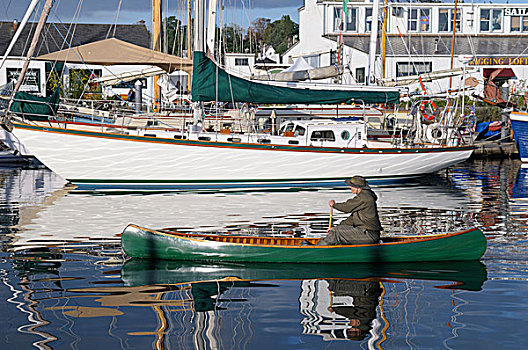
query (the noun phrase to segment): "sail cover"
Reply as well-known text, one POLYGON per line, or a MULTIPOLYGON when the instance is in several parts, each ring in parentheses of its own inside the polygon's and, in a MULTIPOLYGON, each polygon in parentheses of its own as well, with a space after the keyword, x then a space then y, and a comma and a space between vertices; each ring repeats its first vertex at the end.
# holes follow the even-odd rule
POLYGON ((26 92, 17 92, 11 105, 10 112, 23 115, 26 119, 40 121, 47 121, 49 116, 54 116, 56 113, 59 105, 60 93, 60 89, 56 88, 52 95, 48 97, 42 97, 26 92))
POLYGON ((392 88, 357 86, 350 88, 336 84, 332 89, 328 88, 324 89, 312 87, 293 87, 281 86, 270 83, 254 82, 229 74, 220 68, 202 52, 195 51, 193 57, 192 101, 202 101, 241 102, 264 104, 333 104, 354 102, 367 104, 382 103, 399 103, 399 90, 392 88))

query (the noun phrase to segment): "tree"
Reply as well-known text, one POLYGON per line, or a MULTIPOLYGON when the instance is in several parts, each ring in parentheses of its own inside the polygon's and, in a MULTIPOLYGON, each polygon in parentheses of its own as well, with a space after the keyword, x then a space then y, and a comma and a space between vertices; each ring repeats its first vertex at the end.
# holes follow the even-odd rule
POLYGON ((270 19, 264 18, 258 18, 253 21, 251 25, 248 29, 247 38, 246 40, 249 40, 252 46, 250 49, 253 52, 257 52, 262 48, 263 40, 263 34, 266 29, 270 24, 270 19))
MULTIPOLYGON (((170 16, 164 19, 164 25, 162 26, 162 30, 167 32, 167 46, 168 51, 167 53, 179 56, 184 56, 184 52, 186 51, 187 41, 187 26, 182 24, 182 22, 174 16, 170 16)), ((164 42, 165 35, 162 35, 162 47, 165 47, 164 42)))
POLYGON ((284 15, 281 19, 273 22, 268 25, 264 31, 262 36, 264 43, 273 46, 273 47, 277 53, 282 54, 292 46, 293 42, 293 37, 298 35, 299 29, 299 25, 291 20, 289 15, 284 15))
POLYGON ((222 45, 224 49, 223 51, 230 53, 240 53, 244 51, 248 44, 246 44, 244 38, 245 30, 241 26, 234 24, 229 25, 225 25, 222 31, 222 41, 223 41, 222 45))

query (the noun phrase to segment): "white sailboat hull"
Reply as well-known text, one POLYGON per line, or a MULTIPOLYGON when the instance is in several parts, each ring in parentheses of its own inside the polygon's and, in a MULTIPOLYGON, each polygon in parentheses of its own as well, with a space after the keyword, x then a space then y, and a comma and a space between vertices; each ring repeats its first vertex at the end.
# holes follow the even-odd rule
POLYGON ((267 145, 181 140, 102 133, 96 132, 27 126, 15 128, 14 133, 32 154, 52 170, 82 189, 110 188, 119 189, 139 188, 152 190, 201 187, 262 187, 319 186, 333 184, 342 184, 342 180, 355 174, 360 174, 370 179, 387 179, 414 176, 434 172, 467 159, 472 153, 472 147, 448 147, 432 149, 423 148, 415 149, 367 148, 357 149, 267 145))

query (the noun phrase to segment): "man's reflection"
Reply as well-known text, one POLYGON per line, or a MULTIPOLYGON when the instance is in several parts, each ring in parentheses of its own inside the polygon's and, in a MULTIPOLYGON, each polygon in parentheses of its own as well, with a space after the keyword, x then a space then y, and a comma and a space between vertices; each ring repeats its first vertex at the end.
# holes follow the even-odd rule
POLYGON ((376 311, 382 291, 379 282, 335 279, 327 280, 313 280, 303 281, 300 301, 301 313, 307 316, 301 321, 303 325, 305 334, 317 334, 322 335, 324 340, 344 339, 357 340, 363 340, 372 328, 371 324, 377 315, 376 311))

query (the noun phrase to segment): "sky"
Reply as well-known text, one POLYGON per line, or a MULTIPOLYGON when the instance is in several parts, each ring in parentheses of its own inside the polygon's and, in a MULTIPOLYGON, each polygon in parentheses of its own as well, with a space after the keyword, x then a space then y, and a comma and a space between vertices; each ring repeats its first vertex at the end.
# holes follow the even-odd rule
MULTIPOLYGON (((149 26, 151 21, 151 0, 55 0, 53 11, 48 21, 69 23, 73 20, 80 23, 114 23, 118 7, 119 13, 117 23, 124 24, 132 24, 144 19, 149 26), (80 11, 77 10, 80 3, 80 11)), ((236 23, 246 27, 254 18, 263 17, 273 20, 279 19, 286 14, 290 15, 293 21, 298 23, 298 16, 297 9, 303 5, 303 0, 225 0, 223 2, 226 8, 235 9, 226 15, 225 23, 236 23), (243 1, 245 9, 241 9, 243 1)), ((0 20, 4 21, 21 20, 31 0, 0 0, 0 20)), ((169 7, 162 17, 173 15, 177 17, 186 16, 183 10, 187 0, 164 0, 164 8, 169 7)), ((39 14, 34 14, 32 19, 37 20, 39 14)))
MULTIPOLYGON (((48 21, 69 23, 73 21, 81 23, 114 23, 118 7, 120 12, 116 22, 122 24, 133 24, 143 19, 150 28, 151 18, 151 0, 55 0, 54 9, 48 21)), ((246 29, 255 18, 262 17, 274 20, 280 19, 285 14, 289 15, 294 22, 299 23, 298 10, 303 4, 304 0, 219 0, 225 4, 225 8, 233 9, 225 14, 224 24, 237 23, 246 29), (241 8, 244 3, 244 9, 241 8)), ((31 0, 0 0, 0 20, 4 21, 21 20, 31 0)), ((187 17, 183 11, 186 0, 163 0, 168 9, 163 16, 172 15, 178 17, 187 17)), ((493 3, 528 3, 528 0, 493 0, 493 3)), ((36 20, 40 11, 36 11, 31 19, 36 20)), ((476 0, 475 3, 491 1, 476 0)), ((443 1, 447 3, 452 3, 455 1, 443 1)))

